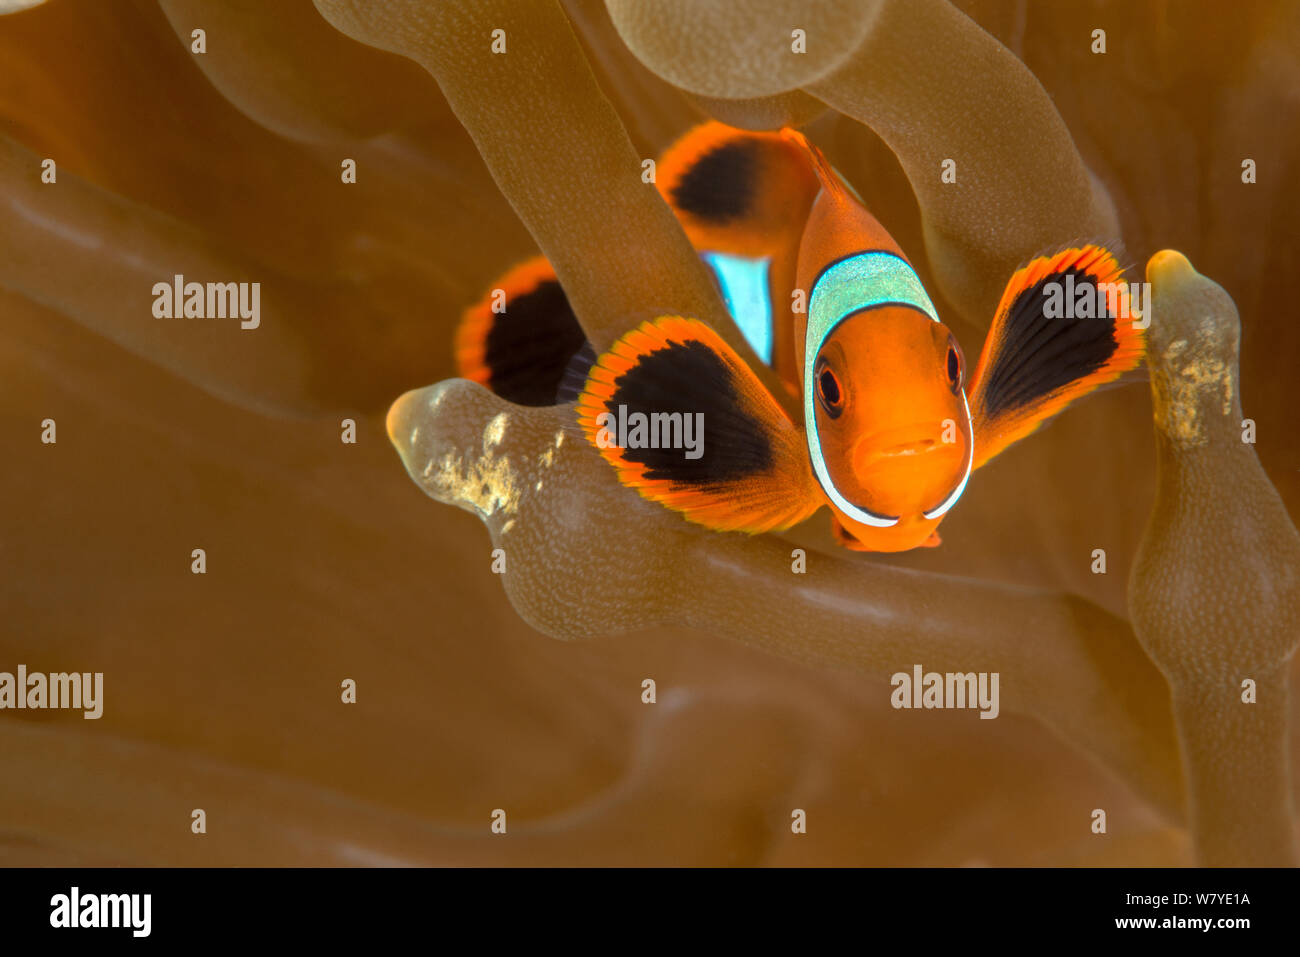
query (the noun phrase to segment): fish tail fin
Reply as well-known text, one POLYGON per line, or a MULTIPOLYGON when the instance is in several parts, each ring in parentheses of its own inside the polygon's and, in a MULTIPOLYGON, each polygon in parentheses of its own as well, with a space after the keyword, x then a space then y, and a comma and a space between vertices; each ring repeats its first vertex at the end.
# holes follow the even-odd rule
POLYGON ((1139 365, 1145 352, 1144 323, 1131 302, 1129 287, 1113 254, 1100 245, 1087 244, 1037 258, 1016 272, 1007 285, 987 337, 969 390, 976 446, 973 464, 977 467, 1028 434, 1076 400, 1139 365))
POLYGON ((543 406, 556 404, 566 368, 575 354, 582 349, 587 339, 549 262, 543 257, 534 257, 513 267, 493 283, 481 299, 464 311, 455 334, 455 356, 459 376, 483 384, 501 397, 520 405, 543 406))
POLYGON ((665 316, 644 322, 615 342, 591 367, 576 409, 578 422, 587 439, 617 471, 619 481, 645 497, 679 512, 692 522, 717 530, 756 533, 787 528, 810 516, 822 502, 808 462, 804 436, 753 373, 719 335, 699 320, 665 316))

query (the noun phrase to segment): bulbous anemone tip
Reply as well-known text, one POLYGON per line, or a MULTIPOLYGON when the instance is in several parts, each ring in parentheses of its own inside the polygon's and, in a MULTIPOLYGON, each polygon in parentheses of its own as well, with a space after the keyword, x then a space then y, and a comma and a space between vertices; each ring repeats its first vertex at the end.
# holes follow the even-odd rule
POLYGON ((400 424, 404 416, 403 407, 412 393, 407 391, 390 405, 385 421, 386 431, 391 442, 397 447, 400 453, 401 446, 397 437, 399 433, 400 424))
POLYGON ((518 508, 524 483, 502 442, 515 416, 509 411, 512 407, 480 385, 463 379, 450 379, 402 394, 391 406, 385 422, 389 436, 412 480, 431 498, 472 512, 484 519, 510 520, 518 508))
POLYGON ((427 453, 428 440, 432 437, 430 431, 430 420, 443 402, 455 380, 447 380, 433 385, 408 391, 397 398, 390 407, 386 417, 386 431, 407 470, 418 483, 421 479, 414 469, 424 467, 421 454, 421 448, 427 453))
POLYGON ((884 0, 763 0, 746 4, 671 0, 650 4, 637 0, 605 0, 611 22, 625 44, 643 65, 674 86, 698 95, 731 100, 760 98, 789 94, 832 73, 856 52, 875 25, 884 0))
POLYGON ((1236 367, 1239 352, 1240 322, 1235 303, 1221 285, 1196 270, 1184 254, 1174 249, 1164 249, 1154 254, 1147 263, 1146 278, 1152 289, 1152 302, 1148 317, 1151 324, 1147 334, 1148 359, 1156 368, 1164 364, 1183 369, 1192 359, 1204 356, 1236 367))
POLYGON ((412 409, 423 389, 408 391, 400 396, 391 404, 386 417, 386 430, 390 440, 405 463, 408 459, 408 453, 413 443, 412 409))
POLYGON ((1147 262, 1146 275, 1148 282, 1161 284, 1172 283, 1199 275, 1185 255, 1175 249, 1163 249, 1154 254, 1147 262))

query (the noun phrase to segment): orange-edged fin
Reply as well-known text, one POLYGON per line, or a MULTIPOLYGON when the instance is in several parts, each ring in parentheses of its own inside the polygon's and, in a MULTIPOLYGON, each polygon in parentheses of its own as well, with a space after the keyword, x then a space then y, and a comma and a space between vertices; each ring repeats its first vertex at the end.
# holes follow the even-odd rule
POLYGON ((838 544, 847 549, 855 551, 870 551, 871 549, 848 531, 834 514, 832 514, 830 525, 833 538, 838 544))
POLYGON ((585 335, 549 262, 543 257, 535 257, 512 268, 489 288, 482 299, 464 312, 456 332, 455 353, 459 376, 484 384, 499 396, 520 405, 539 406, 553 405, 568 362, 585 344, 585 335))
POLYGON ((1015 273, 1006 288, 984 346, 969 392, 975 439, 974 467, 979 466, 1081 397, 1139 365, 1144 353, 1144 331, 1136 324, 1142 320, 1130 306, 1129 288, 1113 255, 1101 246, 1085 245, 1037 259, 1015 273))
MULTIPOLYGON (((878 549, 865 543, 848 531, 836 516, 832 514, 831 521, 831 533, 838 545, 853 551, 877 551, 878 549)), ((943 543, 938 531, 932 531, 927 538, 914 547, 923 548, 931 548, 938 547, 943 543)))
POLYGON ((805 438, 753 373, 713 330, 698 320, 667 316, 645 322, 622 337, 592 365, 577 407, 578 422, 588 440, 616 468, 620 482, 681 513, 691 521, 718 530, 736 530, 754 533, 788 528, 812 514, 823 501, 809 464, 805 438))
POLYGON ((805 147, 780 133, 746 131, 709 121, 689 131, 663 154, 657 166, 656 184, 698 250, 761 258, 796 247, 809 211, 820 187, 805 147))
POLYGON ((830 163, 820 149, 814 145, 799 131, 789 127, 784 127, 776 134, 804 155, 810 170, 816 178, 819 188, 828 192, 852 196, 860 205, 863 200, 830 163))

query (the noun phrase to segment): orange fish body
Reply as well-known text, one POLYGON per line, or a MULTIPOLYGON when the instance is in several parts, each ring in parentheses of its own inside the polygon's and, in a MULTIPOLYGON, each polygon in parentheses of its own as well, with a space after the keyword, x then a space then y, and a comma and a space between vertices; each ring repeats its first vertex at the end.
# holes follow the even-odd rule
POLYGON ((797 257, 796 287, 808 291, 807 310, 793 315, 792 327, 814 472, 835 518, 836 536, 847 546, 877 551, 900 551, 938 541, 935 529, 962 490, 969 475, 973 445, 970 414, 962 388, 963 359, 954 335, 940 322, 913 269, 894 240, 799 133, 785 134, 808 148, 822 186, 804 227, 797 257), (809 337, 809 324, 823 323, 823 334, 809 337), (881 296, 913 301, 873 304, 881 296))
POLYGON ((1011 277, 970 383, 961 350, 901 249, 816 149, 794 130, 758 134, 707 122, 680 139, 660 160, 658 186, 716 279, 729 310, 755 353, 799 399, 801 414, 793 421, 736 351, 699 320, 668 316, 643 323, 598 357, 587 347, 573 357, 576 320, 543 259, 523 264, 497 283, 514 302, 502 315, 483 302, 468 310, 458 336, 461 373, 527 405, 576 399, 579 426, 626 485, 710 528, 754 533, 791 527, 826 505, 837 541, 854 550, 897 551, 940 544, 936 528, 965 490, 971 471, 1076 399, 1138 364, 1143 348, 1141 324, 1127 321, 1128 297, 1113 256, 1098 246, 1084 246, 1037 259, 1011 277), (1063 282, 1109 304, 1087 320, 1056 316, 1049 300, 1063 282), (697 422, 701 443, 684 448, 697 422))

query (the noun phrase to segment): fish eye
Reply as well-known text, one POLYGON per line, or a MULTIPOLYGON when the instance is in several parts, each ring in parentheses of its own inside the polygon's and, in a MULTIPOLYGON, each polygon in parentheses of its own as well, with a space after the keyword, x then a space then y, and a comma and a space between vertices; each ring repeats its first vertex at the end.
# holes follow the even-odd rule
POLYGON ((816 392, 819 401, 826 414, 832 418, 837 418, 843 410, 843 403, 844 397, 838 378, 825 359, 820 359, 815 370, 816 392))
POLYGON ((964 359, 959 346, 954 338, 950 336, 948 345, 947 360, 947 373, 951 389, 956 394, 961 387, 964 368, 964 359))

